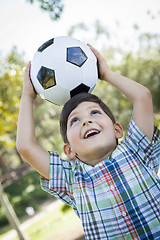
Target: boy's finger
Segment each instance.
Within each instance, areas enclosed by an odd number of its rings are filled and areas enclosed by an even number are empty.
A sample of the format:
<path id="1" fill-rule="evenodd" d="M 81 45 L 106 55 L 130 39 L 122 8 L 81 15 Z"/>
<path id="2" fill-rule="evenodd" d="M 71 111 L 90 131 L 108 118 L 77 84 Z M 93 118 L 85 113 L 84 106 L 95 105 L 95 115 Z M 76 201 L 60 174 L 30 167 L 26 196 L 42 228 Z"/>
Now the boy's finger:
<path id="1" fill-rule="evenodd" d="M 31 62 L 30 60 L 29 62 L 25 69 L 25 74 L 28 74 L 30 72 Z"/>
<path id="2" fill-rule="evenodd" d="M 29 61 L 28 66 L 27 66 L 30 71 L 31 65 L 31 61 Z"/>
<path id="3" fill-rule="evenodd" d="M 92 45 L 88 43 L 89 44 L 87 44 L 90 49 L 95 51 L 96 50 Z"/>
<path id="4" fill-rule="evenodd" d="M 92 45 L 88 44 L 87 44 L 90 48 L 93 53 L 94 53 L 97 58 L 100 57 L 100 52 L 99 54 L 98 50 L 95 49 Z"/>

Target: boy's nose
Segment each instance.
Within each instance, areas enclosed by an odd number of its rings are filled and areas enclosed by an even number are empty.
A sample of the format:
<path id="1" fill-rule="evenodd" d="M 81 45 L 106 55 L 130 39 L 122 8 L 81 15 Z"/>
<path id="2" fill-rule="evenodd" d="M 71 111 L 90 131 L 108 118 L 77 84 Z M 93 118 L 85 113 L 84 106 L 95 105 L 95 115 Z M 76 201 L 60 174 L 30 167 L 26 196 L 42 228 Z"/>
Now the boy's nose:
<path id="1" fill-rule="evenodd" d="M 88 124 L 94 123 L 90 120 L 84 120 L 83 122 L 83 126 L 90 125 Z"/>

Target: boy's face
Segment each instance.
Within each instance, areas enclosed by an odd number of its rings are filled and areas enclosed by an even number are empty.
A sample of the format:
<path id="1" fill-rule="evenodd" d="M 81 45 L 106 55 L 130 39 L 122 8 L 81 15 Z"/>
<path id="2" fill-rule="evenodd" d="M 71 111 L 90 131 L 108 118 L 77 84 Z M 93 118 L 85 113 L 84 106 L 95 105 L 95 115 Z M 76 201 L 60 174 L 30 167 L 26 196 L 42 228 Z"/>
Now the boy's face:
<path id="1" fill-rule="evenodd" d="M 122 137 L 123 133 L 122 127 L 117 123 L 113 124 L 112 120 L 108 116 L 97 103 L 91 102 L 83 102 L 78 105 L 70 114 L 68 118 L 67 127 L 67 135 L 69 143 L 64 145 L 64 151 L 71 160 L 76 156 L 83 162 L 93 166 L 110 156 L 113 151 L 116 147 L 116 139 Z"/>

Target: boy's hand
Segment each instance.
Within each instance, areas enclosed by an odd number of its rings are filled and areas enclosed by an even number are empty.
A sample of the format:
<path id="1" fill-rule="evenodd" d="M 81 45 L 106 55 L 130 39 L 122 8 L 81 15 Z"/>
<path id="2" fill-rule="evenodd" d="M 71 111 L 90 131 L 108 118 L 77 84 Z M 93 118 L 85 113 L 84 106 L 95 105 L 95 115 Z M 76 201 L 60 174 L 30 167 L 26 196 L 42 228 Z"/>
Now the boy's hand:
<path id="1" fill-rule="evenodd" d="M 109 72 L 111 72 L 110 68 L 109 67 L 104 59 L 101 55 L 94 47 L 89 44 L 87 44 L 90 48 L 92 52 L 93 52 L 97 59 L 98 73 L 98 75 L 99 79 L 107 81 L 108 76 L 107 78 L 107 76 Z"/>
<path id="2" fill-rule="evenodd" d="M 22 95 L 26 95 L 32 98 L 33 99 L 35 99 L 37 94 L 36 93 L 33 86 L 30 78 L 30 74 L 31 62 L 29 62 L 25 70 L 24 78 L 23 87 L 23 91 Z"/>

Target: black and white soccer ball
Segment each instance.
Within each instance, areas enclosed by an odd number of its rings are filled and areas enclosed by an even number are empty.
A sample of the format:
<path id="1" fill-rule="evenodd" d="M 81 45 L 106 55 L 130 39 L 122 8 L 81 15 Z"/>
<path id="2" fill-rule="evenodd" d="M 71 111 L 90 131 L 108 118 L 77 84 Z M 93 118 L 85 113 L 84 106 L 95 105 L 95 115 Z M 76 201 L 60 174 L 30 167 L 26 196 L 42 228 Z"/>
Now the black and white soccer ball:
<path id="1" fill-rule="evenodd" d="M 83 92 L 92 92 L 95 86 L 98 79 L 97 66 L 97 60 L 95 56 L 88 46 L 80 41 L 71 37 L 65 36 L 60 37 L 56 37 L 45 42 L 36 52 L 33 58 L 31 65 L 31 79 L 33 84 L 36 91 L 42 98 L 47 100 L 55 104 L 59 105 L 63 105 L 72 97 L 76 94 Z"/>

